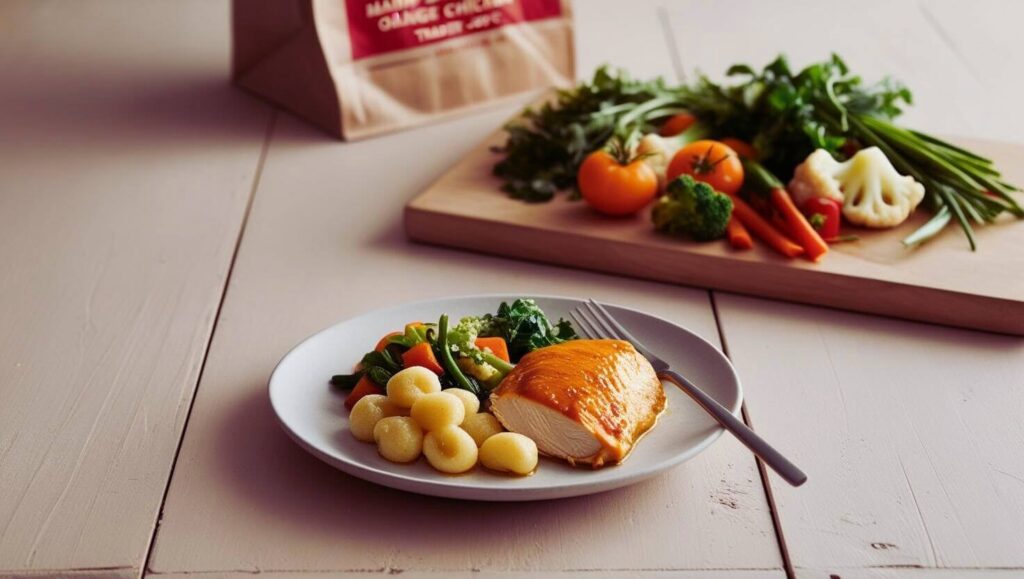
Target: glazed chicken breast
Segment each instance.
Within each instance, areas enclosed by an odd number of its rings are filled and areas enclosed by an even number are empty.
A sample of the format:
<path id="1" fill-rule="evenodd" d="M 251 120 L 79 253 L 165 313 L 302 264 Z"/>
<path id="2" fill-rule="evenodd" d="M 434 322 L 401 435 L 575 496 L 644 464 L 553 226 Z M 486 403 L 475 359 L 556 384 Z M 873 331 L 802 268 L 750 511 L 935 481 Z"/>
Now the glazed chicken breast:
<path id="1" fill-rule="evenodd" d="M 628 342 L 615 340 L 574 340 L 537 350 L 527 354 L 491 395 L 491 411 L 508 430 L 522 434 L 534 440 L 542 453 L 566 460 L 572 465 L 587 464 L 595 468 L 620 462 L 626 458 L 641 436 L 653 427 L 667 403 L 661 383 L 649 362 Z"/>

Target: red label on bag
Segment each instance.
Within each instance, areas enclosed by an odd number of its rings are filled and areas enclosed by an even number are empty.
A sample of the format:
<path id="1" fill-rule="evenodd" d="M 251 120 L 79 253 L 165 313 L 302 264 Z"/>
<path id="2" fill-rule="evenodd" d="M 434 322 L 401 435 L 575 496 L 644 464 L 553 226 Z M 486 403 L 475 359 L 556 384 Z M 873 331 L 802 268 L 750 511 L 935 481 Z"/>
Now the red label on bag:
<path id="1" fill-rule="evenodd" d="M 433 43 L 502 27 L 507 25 L 561 16 L 561 0 L 345 0 L 346 4 L 353 60 Z"/>

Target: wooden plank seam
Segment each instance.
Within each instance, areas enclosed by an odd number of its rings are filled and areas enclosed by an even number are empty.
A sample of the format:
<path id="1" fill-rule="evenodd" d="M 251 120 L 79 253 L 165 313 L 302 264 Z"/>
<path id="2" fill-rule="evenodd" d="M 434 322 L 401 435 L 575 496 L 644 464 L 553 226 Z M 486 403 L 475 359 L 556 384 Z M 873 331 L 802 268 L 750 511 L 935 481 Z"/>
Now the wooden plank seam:
<path id="1" fill-rule="evenodd" d="M 196 379 L 185 420 L 179 436 L 177 447 L 170 469 L 162 496 L 157 518 L 150 534 L 146 557 L 140 570 L 140 575 L 149 574 L 149 563 L 152 556 L 156 537 L 162 519 L 165 502 L 174 477 L 175 470 L 199 388 L 203 378 L 212 345 L 216 336 L 221 313 L 228 291 L 235 265 L 260 181 L 273 133 L 280 111 L 277 107 L 273 107 L 270 114 L 247 203 L 221 292 L 220 299 L 214 315 L 213 325 L 209 334 L 202 358 L 200 369 Z"/>

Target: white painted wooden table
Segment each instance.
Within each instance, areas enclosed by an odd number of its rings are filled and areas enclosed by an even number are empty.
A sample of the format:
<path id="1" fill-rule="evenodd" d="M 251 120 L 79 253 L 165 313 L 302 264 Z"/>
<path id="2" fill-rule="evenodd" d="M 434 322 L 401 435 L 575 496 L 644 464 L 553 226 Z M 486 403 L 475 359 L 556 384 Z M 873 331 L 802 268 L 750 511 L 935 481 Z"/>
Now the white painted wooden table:
<path id="1" fill-rule="evenodd" d="M 401 234 L 401 206 L 513 112 L 513 107 L 364 142 L 341 143 L 227 86 L 228 8 L 225 1 L 150 2 L 6 0 L 0 14 L 0 576 L 310 576 L 497 577 L 1024 577 L 1024 340 L 656 284 L 412 245 Z M 417 298 L 494 290 L 589 295 L 646 309 L 688 326 L 725 349 L 742 372 L 750 422 L 810 473 L 810 483 L 797 490 L 762 472 L 740 444 L 725 436 L 703 455 L 660 478 L 624 490 L 552 503 L 504 505 L 428 499 L 372 486 L 335 471 L 294 446 L 273 422 L 263 387 L 272 366 L 291 345 L 321 327 L 364 310 Z M 1024 10 L 1019 2 L 922 2 L 627 2 L 579 0 L 577 7 L 579 72 L 583 76 L 602 61 L 624 66 L 640 77 L 719 70 L 737 60 L 763 61 L 780 50 L 802 63 L 835 48 L 868 77 L 890 72 L 914 87 L 919 102 L 906 121 L 929 131 L 1021 141 L 1024 128 L 1019 102 L 1024 50 L 1016 35 Z"/>

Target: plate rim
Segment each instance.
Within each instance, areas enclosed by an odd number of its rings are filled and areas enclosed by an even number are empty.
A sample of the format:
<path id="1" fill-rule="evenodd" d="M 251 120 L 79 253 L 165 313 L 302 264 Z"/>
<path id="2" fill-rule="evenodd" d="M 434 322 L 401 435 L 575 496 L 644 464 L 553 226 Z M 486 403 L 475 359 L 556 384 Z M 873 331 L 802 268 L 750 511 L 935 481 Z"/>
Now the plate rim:
<path id="1" fill-rule="evenodd" d="M 274 395 L 275 378 L 280 368 L 307 343 L 333 328 L 371 315 L 424 306 L 437 302 L 482 299 L 508 300 L 521 298 L 585 303 L 587 299 L 568 295 L 521 293 L 480 293 L 436 297 L 422 300 L 403 302 L 373 309 L 342 319 L 323 327 L 302 339 L 286 352 L 273 368 L 267 381 L 266 391 L 276 421 L 289 437 L 302 448 L 324 462 L 351 476 L 387 487 L 423 495 L 462 500 L 506 502 L 549 500 L 599 493 L 631 485 L 676 467 L 704 452 L 721 437 L 726 429 L 719 424 L 714 424 L 712 431 L 691 448 L 666 460 L 621 477 L 588 483 L 577 483 L 540 488 L 509 488 L 502 492 L 495 492 L 495 488 L 451 484 L 445 481 L 425 481 L 331 455 L 316 447 L 292 429 L 279 411 Z M 736 369 L 725 352 L 697 333 L 677 323 L 655 314 L 636 308 L 602 300 L 596 300 L 603 305 L 656 319 L 686 333 L 710 347 L 725 364 L 736 384 L 736 399 L 732 407 L 727 407 L 734 416 L 740 417 L 745 398 L 742 382 Z"/>

